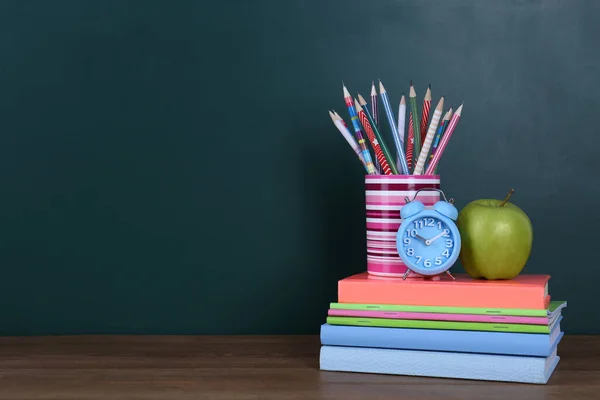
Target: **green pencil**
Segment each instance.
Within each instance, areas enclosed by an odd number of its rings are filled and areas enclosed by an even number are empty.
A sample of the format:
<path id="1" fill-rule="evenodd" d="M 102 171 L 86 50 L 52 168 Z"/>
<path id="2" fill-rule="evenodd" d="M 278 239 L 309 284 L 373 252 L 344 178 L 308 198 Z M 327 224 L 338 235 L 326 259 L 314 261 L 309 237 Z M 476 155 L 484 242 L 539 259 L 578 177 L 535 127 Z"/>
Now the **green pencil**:
<path id="1" fill-rule="evenodd" d="M 413 160 L 412 165 L 415 166 L 421 150 L 420 125 L 417 106 L 416 97 L 416 92 L 411 79 L 410 84 L 409 100 L 410 106 L 410 111 L 412 116 L 414 136 L 414 141 Z"/>

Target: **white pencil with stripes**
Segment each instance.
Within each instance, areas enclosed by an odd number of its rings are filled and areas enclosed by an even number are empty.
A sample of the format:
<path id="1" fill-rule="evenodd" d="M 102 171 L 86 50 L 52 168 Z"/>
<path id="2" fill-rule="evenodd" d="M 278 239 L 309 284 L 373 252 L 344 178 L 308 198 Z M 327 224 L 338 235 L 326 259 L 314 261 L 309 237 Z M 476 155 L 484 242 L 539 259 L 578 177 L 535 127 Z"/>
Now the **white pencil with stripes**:
<path id="1" fill-rule="evenodd" d="M 330 116 L 333 122 L 339 131 L 349 144 L 357 155 L 359 159 L 367 171 L 368 171 L 365 161 L 362 155 L 362 152 L 358 145 L 358 144 L 348 129 L 343 122 L 343 118 L 342 120 L 336 112 L 335 114 L 329 111 Z"/>
<path id="2" fill-rule="evenodd" d="M 442 96 L 433 114 L 430 125 L 424 140 L 422 144 L 421 150 L 414 170 L 412 175 L 421 175 L 423 172 L 429 151 L 435 135 L 440 119 L 442 115 L 444 102 L 444 96 Z"/>
<path id="3" fill-rule="evenodd" d="M 454 114 L 447 128 L 433 157 L 427 168 L 425 175 L 431 175 L 434 173 L 442 155 L 452 135 L 461 116 L 463 104 L 461 104 Z"/>

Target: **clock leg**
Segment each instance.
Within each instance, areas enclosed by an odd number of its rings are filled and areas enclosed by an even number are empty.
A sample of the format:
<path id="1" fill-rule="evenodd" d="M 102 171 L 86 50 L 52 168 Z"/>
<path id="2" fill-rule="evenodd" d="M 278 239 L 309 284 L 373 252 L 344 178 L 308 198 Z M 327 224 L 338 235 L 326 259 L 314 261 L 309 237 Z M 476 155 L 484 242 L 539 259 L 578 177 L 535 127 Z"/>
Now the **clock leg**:
<path id="1" fill-rule="evenodd" d="M 407 278 L 411 271 L 409 270 L 411 269 L 407 269 L 407 270 L 403 276 L 404 277 L 402 277 L 404 281 L 406 278 Z"/>
<path id="2" fill-rule="evenodd" d="M 454 281 L 456 279 L 447 269 L 446 274 L 448 274 Z"/>

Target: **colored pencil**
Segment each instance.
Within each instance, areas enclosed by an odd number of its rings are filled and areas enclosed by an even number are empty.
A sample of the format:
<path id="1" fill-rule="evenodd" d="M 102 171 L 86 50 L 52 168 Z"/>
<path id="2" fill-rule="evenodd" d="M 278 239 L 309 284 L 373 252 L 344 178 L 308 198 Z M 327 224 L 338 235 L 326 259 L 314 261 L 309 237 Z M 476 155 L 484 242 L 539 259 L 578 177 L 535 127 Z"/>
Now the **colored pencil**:
<path id="1" fill-rule="evenodd" d="M 412 117 L 412 113 L 409 113 L 408 135 L 406 143 L 406 149 L 407 147 L 406 154 L 407 162 L 409 170 L 409 172 L 412 167 L 413 162 L 414 142 L 414 126 Z"/>
<path id="2" fill-rule="evenodd" d="M 440 141 L 440 143 L 426 171 L 426 175 L 431 175 L 435 171 L 441 157 L 457 125 L 462 113 L 463 104 L 461 104 L 456 111 L 452 117 L 445 132 L 444 133 Z"/>
<path id="3" fill-rule="evenodd" d="M 449 121 L 445 124 L 444 129 L 442 132 L 442 136 L 443 134 L 447 128 L 447 126 L 452 116 L 454 111 L 453 112 L 454 106 L 452 106 L 448 111 L 448 117 L 447 121 Z"/>
<path id="4" fill-rule="evenodd" d="M 348 126 L 343 118 L 333 109 L 332 111 L 335 116 L 343 125 L 346 129 L 346 131 L 350 132 Z M 360 158 L 366 166 L 366 163 L 362 154 L 361 152 Z M 352 135 L 352 133 L 350 137 L 351 137 L 358 148 L 358 144 L 356 143 L 356 139 Z"/>
<path id="5" fill-rule="evenodd" d="M 399 106 L 398 119 L 398 132 L 402 148 L 404 148 L 405 140 L 404 138 L 405 134 L 406 112 L 406 104 L 405 95 L 403 92 L 400 102 Z M 408 157 L 408 154 L 405 155 Z"/>
<path id="6" fill-rule="evenodd" d="M 439 144 L 439 142 L 443 133 L 447 126 L 452 114 L 453 107 L 451 107 L 446 113 L 438 129 L 433 142 L 429 158 L 428 163 L 430 163 L 432 158 L 436 151 Z"/>
<path id="7" fill-rule="evenodd" d="M 375 136 L 373 128 L 367 117 L 365 112 L 359 103 L 358 100 L 354 99 L 356 109 L 360 120 L 365 132 L 366 132 L 375 155 L 381 166 L 384 175 L 392 175 L 393 173 L 387 161 L 383 152 L 380 144 Z"/>
<path id="8" fill-rule="evenodd" d="M 402 171 L 402 174 L 408 175 L 409 173 L 408 167 L 402 144 L 401 144 L 399 135 L 392 110 L 389 98 L 385 89 L 381 81 L 379 81 L 379 90 L 382 100 L 390 128 L 391 129 L 395 144 L 396 144 L 398 169 Z"/>
<path id="9" fill-rule="evenodd" d="M 424 143 L 427 132 L 429 120 L 429 116 L 431 104 L 431 85 L 429 85 L 424 98 L 422 109 L 421 119 L 420 134 L 420 143 Z"/>
<path id="10" fill-rule="evenodd" d="M 347 125 L 342 117 L 334 110 L 332 110 L 336 118 L 343 124 L 346 129 L 347 132 L 350 132 Z M 353 140 L 360 152 L 360 148 L 359 148 L 357 143 L 353 136 L 350 133 L 350 138 Z M 360 158 L 361 160 L 365 166 L 366 169 L 366 163 L 364 162 L 364 158 L 361 151 Z M 380 174 L 379 169 L 378 171 L 376 166 L 376 168 L 377 172 Z"/>
<path id="11" fill-rule="evenodd" d="M 378 108 L 377 95 L 375 87 L 374 82 L 372 82 L 371 95 L 371 107 L 372 111 L 371 111 L 375 125 L 379 128 L 379 117 Z M 376 169 L 377 169 L 380 174 L 382 173 L 382 168 L 376 156 L 373 161 Z M 365 110 L 367 109 L 366 107 Z"/>
<path id="12" fill-rule="evenodd" d="M 423 141 L 423 145 L 420 152 L 413 174 L 416 175 L 421 175 L 423 172 L 429 151 L 432 143 L 440 120 L 442 115 L 444 102 L 444 94 L 439 101 L 435 109 L 433 114 L 432 119 L 425 137 Z"/>
<path id="13" fill-rule="evenodd" d="M 373 175 L 377 174 L 369 151 L 366 144 L 360 125 L 356 111 L 354 107 L 353 100 L 350 94 L 345 85 L 343 85 L 344 100 L 351 118 L 352 123 L 354 128 L 358 143 L 363 155 L 369 175 Z"/>
<path id="14" fill-rule="evenodd" d="M 347 128 L 343 119 L 339 118 L 333 112 L 329 111 L 330 116 L 334 124 L 345 139 L 357 155 L 362 164 L 367 172 L 368 172 L 362 153 L 356 141 L 350 132 Z"/>
<path id="15" fill-rule="evenodd" d="M 447 120 L 445 124 L 440 138 L 440 142 L 441 141 L 441 137 L 445 134 L 449 124 L 452 118 L 453 114 L 453 108 L 455 107 L 451 107 L 448 114 L 448 122 Z M 439 162 L 435 169 L 433 173 L 436 174 L 439 167 Z M 436 150 L 437 152 L 437 148 L 436 146 Z M 438 145 L 439 147 L 439 142 Z"/>
<path id="16" fill-rule="evenodd" d="M 416 157 L 418 157 L 420 153 L 421 147 L 419 128 L 420 127 L 419 118 L 416 101 L 416 92 L 411 79 L 410 85 L 409 100 L 411 113 L 413 124 L 413 133 L 414 137 L 413 148 L 413 161 L 416 166 Z"/>
<path id="17" fill-rule="evenodd" d="M 374 82 L 372 82 L 372 86 L 370 94 L 371 100 L 371 109 L 372 109 L 371 113 L 373 120 L 377 126 L 378 128 L 379 126 L 379 121 L 378 104 L 376 88 L 375 87 Z"/>
<path id="18" fill-rule="evenodd" d="M 363 122 L 363 126 L 368 122 L 373 127 L 374 134 L 383 154 L 382 154 L 386 161 L 386 163 L 391 170 L 392 170 L 393 174 L 400 174 L 395 164 L 393 159 L 392 154 L 389 150 L 382 135 L 369 112 L 367 107 L 364 107 L 363 112 L 368 121 L 363 120 L 361 116 L 361 122 Z M 364 106 L 367 104 L 364 98 L 358 93 L 359 105 Z M 370 138 L 371 142 L 373 140 Z"/>
<path id="19" fill-rule="evenodd" d="M 342 124 L 349 130 L 347 125 L 342 117 L 334 110 L 332 110 L 333 114 L 335 115 L 337 119 L 339 119 Z"/>

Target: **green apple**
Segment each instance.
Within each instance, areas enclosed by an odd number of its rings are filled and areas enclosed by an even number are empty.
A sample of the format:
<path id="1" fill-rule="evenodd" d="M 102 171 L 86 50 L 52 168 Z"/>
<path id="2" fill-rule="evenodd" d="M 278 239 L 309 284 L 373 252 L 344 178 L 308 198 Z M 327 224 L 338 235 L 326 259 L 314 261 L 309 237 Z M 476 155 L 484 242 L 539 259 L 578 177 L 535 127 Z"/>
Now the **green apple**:
<path id="1" fill-rule="evenodd" d="M 514 191 L 513 189 L 504 200 L 488 199 L 475 200 L 465 206 L 458 215 L 457 226 L 460 232 L 462 245 L 459 257 L 466 272 L 473 278 L 483 278 L 491 280 L 504 279 L 513 279 L 522 271 L 531 253 L 533 237 L 533 231 L 531 221 L 522 209 L 507 201 Z"/>

